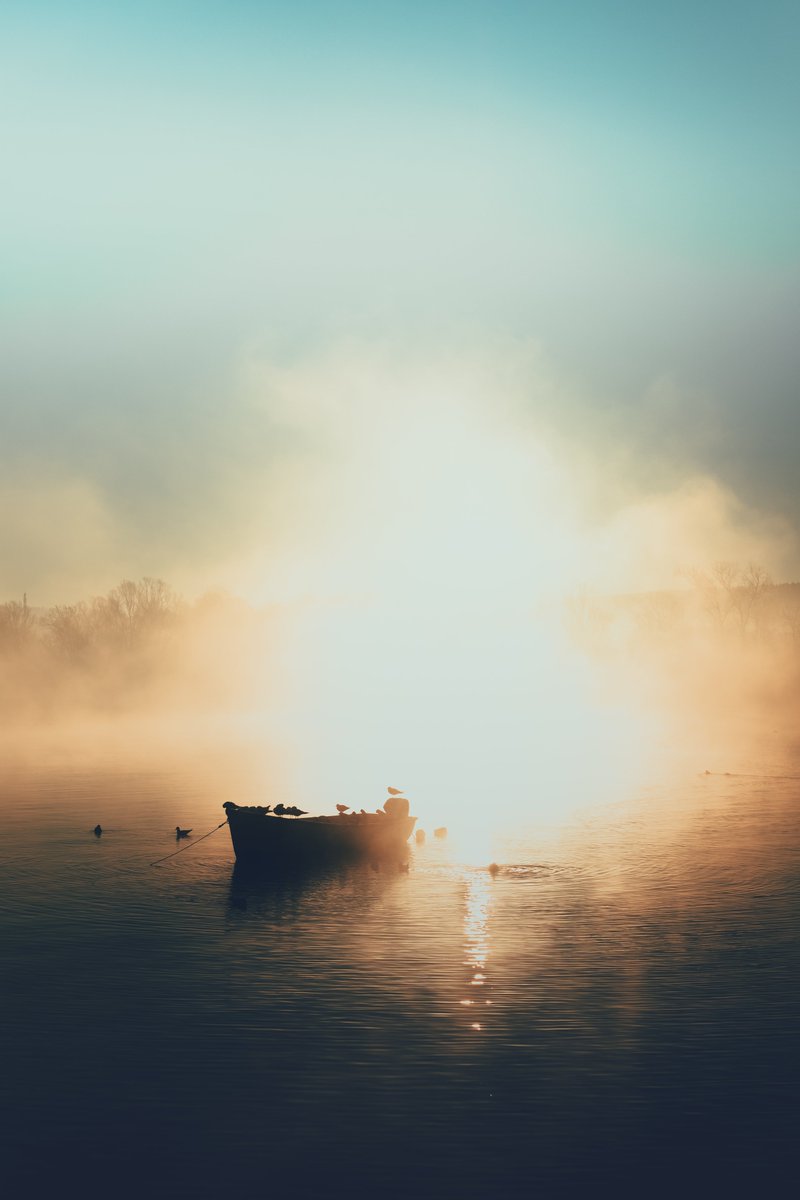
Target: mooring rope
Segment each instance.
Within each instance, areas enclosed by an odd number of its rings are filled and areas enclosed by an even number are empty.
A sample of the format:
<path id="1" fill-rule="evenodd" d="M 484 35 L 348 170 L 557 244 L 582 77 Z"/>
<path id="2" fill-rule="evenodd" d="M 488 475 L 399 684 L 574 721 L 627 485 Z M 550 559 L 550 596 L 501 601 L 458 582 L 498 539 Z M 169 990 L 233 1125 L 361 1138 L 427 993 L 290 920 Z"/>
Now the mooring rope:
<path id="1" fill-rule="evenodd" d="M 151 866 L 157 865 L 196 845 L 200 842 L 214 833 L 228 823 L 226 818 L 223 822 L 207 833 L 198 838 L 194 839 L 179 849 L 149 864 Z"/>

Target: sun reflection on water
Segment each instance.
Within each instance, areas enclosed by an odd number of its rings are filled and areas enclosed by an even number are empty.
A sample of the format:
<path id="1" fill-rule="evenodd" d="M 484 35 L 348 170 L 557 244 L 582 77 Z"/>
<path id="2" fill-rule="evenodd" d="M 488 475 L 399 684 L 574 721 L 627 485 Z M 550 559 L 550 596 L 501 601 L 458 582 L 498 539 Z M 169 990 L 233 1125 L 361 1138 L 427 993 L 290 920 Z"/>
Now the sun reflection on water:
<path id="1" fill-rule="evenodd" d="M 493 892 L 494 882 L 491 876 L 481 871 L 469 871 L 464 877 L 465 888 L 463 929 L 464 941 L 464 964 L 468 972 L 466 987 L 477 990 L 461 1000 L 460 1007 L 483 1010 L 491 1006 L 491 1000 L 485 995 L 489 985 L 487 965 L 491 954 L 490 925 L 494 896 Z M 479 1016 L 483 1019 L 470 1022 L 470 1028 L 477 1032 L 482 1032 L 485 1011 L 469 1015 Z"/>

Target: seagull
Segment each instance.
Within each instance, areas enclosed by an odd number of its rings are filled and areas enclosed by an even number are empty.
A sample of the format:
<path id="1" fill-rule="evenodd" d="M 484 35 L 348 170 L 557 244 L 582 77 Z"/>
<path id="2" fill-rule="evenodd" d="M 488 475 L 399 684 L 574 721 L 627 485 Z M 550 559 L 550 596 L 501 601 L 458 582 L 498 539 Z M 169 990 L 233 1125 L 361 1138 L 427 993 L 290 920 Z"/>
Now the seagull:
<path id="1" fill-rule="evenodd" d="M 286 808 L 286 814 L 295 817 L 300 817 L 307 814 L 307 812 L 299 809 L 299 807 L 295 806 L 291 806 Z"/>
<path id="2" fill-rule="evenodd" d="M 336 809 L 339 814 L 342 815 L 349 811 L 350 806 L 342 804 L 336 804 Z"/>
<path id="3" fill-rule="evenodd" d="M 402 790 L 391 787 L 388 787 L 387 789 L 390 795 L 396 796 L 402 794 Z"/>
<path id="4" fill-rule="evenodd" d="M 176 826 L 176 840 L 181 838 L 188 837 L 192 830 L 190 829 L 183 830 L 178 826 Z"/>
<path id="5" fill-rule="evenodd" d="M 285 806 L 281 802 L 280 804 L 275 805 L 273 811 L 275 815 L 282 816 L 286 814 L 287 810 Z"/>

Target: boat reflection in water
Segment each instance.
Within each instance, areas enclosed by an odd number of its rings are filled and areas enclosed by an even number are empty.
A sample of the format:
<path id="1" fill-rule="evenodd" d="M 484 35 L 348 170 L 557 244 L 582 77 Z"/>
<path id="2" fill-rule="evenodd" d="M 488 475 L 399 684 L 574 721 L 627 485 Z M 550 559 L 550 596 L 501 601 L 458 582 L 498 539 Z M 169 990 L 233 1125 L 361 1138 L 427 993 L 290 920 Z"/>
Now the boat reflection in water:
<path id="1" fill-rule="evenodd" d="M 255 866 L 240 862 L 235 862 L 230 879 L 229 906 L 240 913 L 264 915 L 269 914 L 278 924 L 289 914 L 299 912 L 311 897 L 341 886 L 342 866 L 336 863 L 318 864 L 303 862 L 282 865 L 271 870 L 266 870 L 263 863 Z"/>
<path id="2" fill-rule="evenodd" d="M 276 806 L 277 812 L 268 806 L 241 807 L 232 802 L 224 804 L 237 863 L 250 868 L 323 864 L 358 858 L 374 861 L 403 861 L 408 855 L 408 842 L 417 820 L 409 815 L 409 801 L 402 796 L 390 796 L 381 810 L 374 813 L 353 813 L 340 811 L 337 816 L 310 817 L 286 815 L 283 806 Z"/>

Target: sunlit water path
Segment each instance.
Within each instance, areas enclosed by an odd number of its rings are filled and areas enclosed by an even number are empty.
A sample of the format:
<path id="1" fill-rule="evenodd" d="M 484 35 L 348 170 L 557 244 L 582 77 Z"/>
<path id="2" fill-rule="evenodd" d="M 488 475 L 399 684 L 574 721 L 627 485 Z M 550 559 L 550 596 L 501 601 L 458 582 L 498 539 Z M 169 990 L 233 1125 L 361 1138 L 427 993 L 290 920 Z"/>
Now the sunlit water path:
<path id="1" fill-rule="evenodd" d="M 6 761 L 2 774 L 4 835 L 0 898 L 3 939 L 3 1124 L 17 1195 L 51 1195 L 71 1181 L 86 1195 L 270 1195 L 455 1196 L 523 1194 L 570 1195 L 606 1183 L 624 1194 L 768 1187 L 791 1162 L 800 1049 L 797 1014 L 800 954 L 800 757 L 784 748 L 738 764 L 732 774 L 691 774 L 667 787 L 659 783 L 518 841 L 507 835 L 495 872 L 458 856 L 458 837 L 414 847 L 408 871 L 367 865 L 291 878 L 255 880 L 238 875 L 225 829 L 155 868 L 148 864 L 175 849 L 176 823 L 204 834 L 222 819 L 221 802 L 245 785 L 242 758 L 215 772 L 174 762 L 167 769 Z"/>

